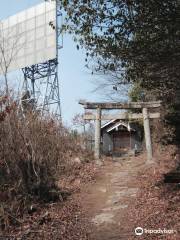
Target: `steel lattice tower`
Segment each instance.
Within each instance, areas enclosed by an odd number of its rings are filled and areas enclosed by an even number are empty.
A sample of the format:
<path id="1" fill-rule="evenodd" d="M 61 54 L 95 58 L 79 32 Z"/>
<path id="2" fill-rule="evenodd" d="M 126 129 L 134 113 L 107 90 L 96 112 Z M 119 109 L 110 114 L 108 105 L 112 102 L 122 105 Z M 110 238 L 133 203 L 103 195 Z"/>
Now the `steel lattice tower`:
<path id="1" fill-rule="evenodd" d="M 57 118 L 61 119 L 61 106 L 59 85 L 58 68 L 58 52 L 61 47 L 63 42 L 60 43 L 60 33 L 59 18 L 63 15 L 59 12 L 57 1 L 56 2 L 56 24 L 51 23 L 52 27 L 56 33 L 56 58 L 51 60 L 46 61 L 46 62 L 33 65 L 29 67 L 26 67 L 22 69 L 24 77 L 23 88 L 22 104 L 30 104 L 33 110 L 39 111 L 43 114 L 46 114 L 47 112 L 51 112 L 57 116 Z"/>

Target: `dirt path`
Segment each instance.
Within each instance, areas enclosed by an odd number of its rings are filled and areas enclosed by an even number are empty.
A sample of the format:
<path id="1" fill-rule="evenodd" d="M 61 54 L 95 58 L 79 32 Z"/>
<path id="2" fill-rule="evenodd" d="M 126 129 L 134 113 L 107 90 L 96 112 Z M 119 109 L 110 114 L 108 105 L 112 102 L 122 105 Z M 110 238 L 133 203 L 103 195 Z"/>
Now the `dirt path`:
<path id="1" fill-rule="evenodd" d="M 127 159 L 119 158 L 113 159 L 113 161 L 106 161 L 103 167 L 102 166 L 98 175 L 98 178 L 95 184 L 91 185 L 85 190 L 85 194 L 81 195 L 82 204 L 86 210 L 86 214 L 88 219 L 92 224 L 92 231 L 90 239 L 95 240 L 111 240 L 130 239 L 130 236 L 134 235 L 134 229 L 131 229 L 126 220 L 128 219 L 128 207 L 130 203 L 136 196 L 138 189 L 136 182 L 136 177 L 141 167 L 144 165 L 143 158 L 133 157 L 131 158 L 125 158 Z"/>

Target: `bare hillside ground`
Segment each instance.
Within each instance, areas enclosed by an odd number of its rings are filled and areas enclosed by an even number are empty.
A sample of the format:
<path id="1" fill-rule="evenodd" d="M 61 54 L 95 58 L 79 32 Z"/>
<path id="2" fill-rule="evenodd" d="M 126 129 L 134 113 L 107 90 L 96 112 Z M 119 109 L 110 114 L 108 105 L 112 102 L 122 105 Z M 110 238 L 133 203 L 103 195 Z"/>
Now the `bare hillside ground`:
<path id="1" fill-rule="evenodd" d="M 85 189 L 85 193 L 79 195 L 83 208 L 86 212 L 87 217 L 86 222 L 91 223 L 91 232 L 88 239 L 97 240 L 108 240 L 112 239 L 116 240 L 123 239 L 170 239 L 174 240 L 179 239 L 180 219 L 180 196 L 179 189 L 177 184 L 164 184 L 163 179 L 163 174 L 169 171 L 176 164 L 169 159 L 173 157 L 168 154 L 161 155 L 156 155 L 156 164 L 152 165 L 147 165 L 145 161 L 146 157 L 145 155 L 123 159 L 124 158 L 117 158 L 110 161 L 105 161 L 104 165 L 100 170 L 96 183 Z M 170 230 L 170 233 L 144 233 L 140 236 L 135 236 L 135 228 L 138 227 L 149 230 Z"/>
<path id="2" fill-rule="evenodd" d="M 61 189 L 61 193 L 62 199 L 59 199 L 59 201 L 49 201 L 46 203 L 43 201 L 34 201 L 34 203 L 30 205 L 26 205 L 26 214 L 14 225 L 9 226 L 9 228 L 5 231 L 0 232 L 0 239 L 7 240 L 11 239 L 16 240 L 77 240 L 81 239 L 84 240 L 88 239 L 88 231 L 89 233 L 88 222 L 83 221 L 85 217 L 80 203 L 75 196 L 80 190 L 82 186 L 87 184 L 91 185 L 94 181 L 96 170 L 94 163 L 82 163 L 74 163 L 71 173 L 68 176 L 66 172 L 59 180 L 58 184 Z"/>
<path id="3" fill-rule="evenodd" d="M 14 239 L 34 239 L 81 240 L 111 240 L 156 239 L 179 240 L 180 214 L 179 208 L 180 196 L 179 189 L 177 184 L 164 184 L 162 175 L 175 166 L 172 156 L 159 154 L 155 157 L 156 164 L 152 165 L 147 165 L 145 161 L 146 155 L 128 158 L 123 158 L 105 159 L 103 166 L 97 168 L 93 163 L 88 163 L 84 164 L 78 163 L 74 167 L 73 173 L 60 178 L 60 186 L 64 191 L 64 201 L 53 202 L 36 206 L 34 206 L 35 210 L 31 212 L 24 218 L 19 226 L 11 230 L 7 235 L 16 237 Z M 170 234 L 152 234 L 144 233 L 140 236 L 136 236 L 134 232 L 136 227 L 153 230 L 162 229 L 173 230 L 174 232 Z M 71 191 L 71 195 L 65 195 Z"/>
<path id="4" fill-rule="evenodd" d="M 133 231 L 132 227 L 126 224 L 126 215 L 128 212 L 129 207 L 131 203 L 135 198 L 139 189 L 139 187 L 136 180 L 138 172 L 141 166 L 144 165 L 143 159 L 130 158 L 125 159 L 117 158 L 113 160 L 105 162 L 105 165 L 101 169 L 98 179 L 95 185 L 91 186 L 86 192 L 83 198 L 82 203 L 87 212 L 88 217 L 89 215 L 89 220 L 92 224 L 92 231 L 90 235 L 90 239 L 98 240 L 102 239 L 106 240 L 111 239 L 127 239 L 133 235 Z"/>

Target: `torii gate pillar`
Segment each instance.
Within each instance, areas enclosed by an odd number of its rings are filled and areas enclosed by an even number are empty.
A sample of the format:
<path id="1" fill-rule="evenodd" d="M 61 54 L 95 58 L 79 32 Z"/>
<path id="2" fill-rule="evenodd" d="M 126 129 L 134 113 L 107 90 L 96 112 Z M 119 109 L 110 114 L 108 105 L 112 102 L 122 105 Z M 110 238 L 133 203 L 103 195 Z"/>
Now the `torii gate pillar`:
<path id="1" fill-rule="evenodd" d="M 95 148 L 94 155 L 96 160 L 99 160 L 100 158 L 100 152 L 101 136 L 101 108 L 97 108 L 96 111 L 95 129 Z"/>
<path id="2" fill-rule="evenodd" d="M 153 158 L 152 145 L 151 139 L 150 126 L 149 115 L 148 110 L 147 108 L 143 108 L 143 115 L 144 127 L 145 141 L 146 145 L 147 157 L 147 163 L 149 163 L 153 162 Z"/>

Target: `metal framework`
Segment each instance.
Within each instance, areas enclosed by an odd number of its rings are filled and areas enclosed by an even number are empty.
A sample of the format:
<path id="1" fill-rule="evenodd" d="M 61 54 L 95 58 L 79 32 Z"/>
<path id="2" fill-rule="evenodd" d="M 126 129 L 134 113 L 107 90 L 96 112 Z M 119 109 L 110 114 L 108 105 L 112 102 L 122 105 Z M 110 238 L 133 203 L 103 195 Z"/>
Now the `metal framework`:
<path id="1" fill-rule="evenodd" d="M 61 106 L 59 85 L 58 68 L 58 50 L 62 48 L 63 40 L 60 44 L 60 34 L 59 19 L 62 15 L 58 9 L 57 0 L 56 2 L 56 24 L 50 23 L 52 28 L 56 31 L 56 47 L 57 45 L 56 54 L 56 58 L 51 60 L 46 61 L 46 62 L 33 65 L 29 67 L 26 67 L 22 69 L 24 77 L 23 87 L 23 91 L 22 104 L 27 105 L 26 103 L 30 104 L 32 110 L 40 111 L 44 116 L 47 112 L 51 112 L 56 115 L 57 119 L 58 117 L 61 121 Z"/>

